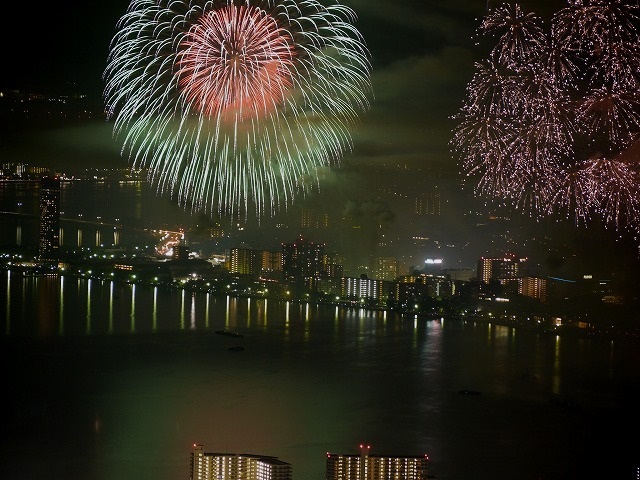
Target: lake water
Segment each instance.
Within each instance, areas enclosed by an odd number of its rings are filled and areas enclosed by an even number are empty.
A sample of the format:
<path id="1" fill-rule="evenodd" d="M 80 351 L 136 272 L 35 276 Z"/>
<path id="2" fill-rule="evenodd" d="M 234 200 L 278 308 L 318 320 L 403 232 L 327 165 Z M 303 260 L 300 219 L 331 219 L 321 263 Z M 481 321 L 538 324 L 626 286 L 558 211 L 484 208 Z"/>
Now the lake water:
<path id="1" fill-rule="evenodd" d="M 216 297 L 208 294 L 58 276 L 27 277 L 15 271 L 0 271 L 0 290 L 5 301 L 0 310 L 0 348 L 3 390 L 0 478 L 4 480 L 176 480 L 189 478 L 189 456 L 193 443 L 204 443 L 205 451 L 272 455 L 292 464 L 294 480 L 323 480 L 326 452 L 357 453 L 360 442 L 371 444 L 371 454 L 430 455 L 429 473 L 439 479 L 462 480 L 565 479 L 637 479 L 640 462 L 637 434 L 640 423 L 640 350 L 637 345 L 594 339 L 562 338 L 458 319 L 425 320 L 370 311 L 242 298 Z M 243 333 L 241 339 L 217 334 L 223 328 Z M 480 395 L 460 395 L 462 389 L 478 391 Z"/>

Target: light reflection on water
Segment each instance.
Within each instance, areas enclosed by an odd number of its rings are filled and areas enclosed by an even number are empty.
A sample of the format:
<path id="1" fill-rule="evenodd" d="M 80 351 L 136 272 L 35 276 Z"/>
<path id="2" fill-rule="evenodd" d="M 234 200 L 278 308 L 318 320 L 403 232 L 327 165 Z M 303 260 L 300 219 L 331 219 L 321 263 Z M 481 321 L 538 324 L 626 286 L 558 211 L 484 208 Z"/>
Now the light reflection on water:
<path id="1" fill-rule="evenodd" d="M 1 351 L 9 403 L 4 415 L 7 432 L 0 445 L 5 455 L 0 467 L 2 479 L 118 479 L 169 480 L 187 477 L 190 445 L 203 442 L 206 450 L 273 455 L 293 464 L 294 480 L 323 480 L 325 451 L 356 453 L 360 441 L 373 445 L 372 453 L 417 455 L 429 453 L 432 472 L 439 479 L 625 478 L 623 469 L 637 461 L 637 450 L 616 433 L 621 428 L 630 431 L 640 426 L 636 405 L 639 398 L 637 349 L 609 342 L 544 336 L 503 326 L 447 318 L 431 321 L 381 312 L 260 299 L 247 299 L 66 276 L 31 277 L 7 271 L 0 285 L 6 294 Z M 571 410 L 548 401 L 556 395 L 577 400 L 582 410 Z M 220 328 L 242 332 L 242 339 L 215 335 Z M 461 388 L 481 391 L 479 396 L 459 395 Z M 608 458 L 606 467 L 591 461 L 596 456 Z M 29 462 L 30 452 L 38 452 L 39 462 Z M 228 351 L 239 344 L 245 351 Z"/>
<path id="2" fill-rule="evenodd" d="M 7 301 L 4 316 L 5 334 L 11 336 L 26 336 L 128 334 L 181 330 L 208 330 L 218 328 L 282 327 L 286 335 L 294 322 L 299 327 L 307 340 L 313 323 L 320 314 L 324 321 L 327 311 L 333 311 L 333 321 L 339 333 L 339 321 L 353 328 L 359 337 L 397 327 L 399 319 L 387 312 L 362 309 L 344 309 L 337 307 L 321 307 L 306 303 L 269 301 L 265 299 L 239 298 L 148 285 L 123 283 L 91 278 L 57 275 L 32 275 L 8 270 L 4 281 Z M 416 333 L 420 319 L 414 318 L 404 324 Z M 34 296 L 38 301 L 29 301 L 28 296 Z"/>

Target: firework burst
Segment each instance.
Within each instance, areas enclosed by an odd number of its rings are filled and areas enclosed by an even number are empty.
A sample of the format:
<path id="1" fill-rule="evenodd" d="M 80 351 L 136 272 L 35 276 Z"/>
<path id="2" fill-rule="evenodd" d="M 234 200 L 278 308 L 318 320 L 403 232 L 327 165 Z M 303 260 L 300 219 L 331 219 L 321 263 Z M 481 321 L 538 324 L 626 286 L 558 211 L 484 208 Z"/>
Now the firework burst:
<path id="1" fill-rule="evenodd" d="M 104 96 L 109 115 L 114 121 L 114 134 L 122 143 L 122 150 L 135 168 L 149 168 L 150 179 L 161 194 L 170 193 L 182 206 L 211 213 L 245 214 L 254 207 L 256 214 L 271 213 L 318 186 L 318 169 L 337 163 L 351 147 L 351 133 L 360 113 L 368 108 L 371 92 L 369 52 L 354 24 L 354 11 L 339 4 L 324 5 L 315 0 L 132 0 L 126 13 L 121 18 L 111 44 L 105 78 Z"/>
<path id="2" fill-rule="evenodd" d="M 480 35 L 497 38 L 487 60 L 476 64 L 476 72 L 467 89 L 467 97 L 455 119 L 459 121 L 451 141 L 466 175 L 477 179 L 476 191 L 479 195 L 500 200 L 539 217 L 559 213 L 573 218 L 576 224 L 587 224 L 596 217 L 618 231 L 629 230 L 638 237 L 640 233 L 640 163 L 637 153 L 640 142 L 640 8 L 636 2 L 620 0 L 585 0 L 571 3 L 551 17 L 549 29 L 537 15 L 524 12 L 517 4 L 501 6 L 489 12 L 479 28 Z"/>

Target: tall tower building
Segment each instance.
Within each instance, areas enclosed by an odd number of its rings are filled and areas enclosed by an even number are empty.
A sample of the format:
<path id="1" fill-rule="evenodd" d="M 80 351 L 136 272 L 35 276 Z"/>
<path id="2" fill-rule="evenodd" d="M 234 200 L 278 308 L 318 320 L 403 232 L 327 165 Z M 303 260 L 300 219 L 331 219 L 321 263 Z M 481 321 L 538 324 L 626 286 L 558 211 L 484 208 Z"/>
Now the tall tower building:
<path id="1" fill-rule="evenodd" d="M 39 240 L 39 245 L 38 254 L 40 262 L 51 264 L 57 264 L 59 257 L 60 206 L 61 189 L 60 188 L 60 181 L 58 177 L 46 177 L 41 180 L 40 197 L 39 203 L 40 209 Z"/>
<path id="2" fill-rule="evenodd" d="M 294 278 L 298 279 L 318 276 L 325 268 L 324 244 L 316 244 L 301 237 L 292 244 L 282 244 L 282 269 L 284 278 Z"/>

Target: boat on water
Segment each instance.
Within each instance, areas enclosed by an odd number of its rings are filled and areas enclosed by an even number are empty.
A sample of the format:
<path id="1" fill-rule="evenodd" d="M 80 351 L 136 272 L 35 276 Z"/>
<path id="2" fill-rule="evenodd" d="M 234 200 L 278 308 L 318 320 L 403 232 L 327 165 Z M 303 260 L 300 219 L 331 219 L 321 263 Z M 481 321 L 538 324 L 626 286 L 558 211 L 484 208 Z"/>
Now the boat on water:
<path id="1" fill-rule="evenodd" d="M 229 336 L 239 338 L 243 337 L 243 335 L 237 332 L 232 331 L 228 330 L 216 330 L 215 333 L 221 335 Z"/>
<path id="2" fill-rule="evenodd" d="M 463 389 L 458 391 L 458 393 L 462 395 L 479 395 L 482 393 L 479 391 L 466 389 Z"/>

